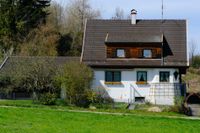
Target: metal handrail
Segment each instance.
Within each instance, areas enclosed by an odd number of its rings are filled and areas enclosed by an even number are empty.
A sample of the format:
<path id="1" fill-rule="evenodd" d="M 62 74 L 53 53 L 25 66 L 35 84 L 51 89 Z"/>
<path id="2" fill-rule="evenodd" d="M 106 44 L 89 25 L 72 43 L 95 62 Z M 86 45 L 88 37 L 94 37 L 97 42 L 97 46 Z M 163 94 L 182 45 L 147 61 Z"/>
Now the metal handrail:
<path id="1" fill-rule="evenodd" d="M 151 95 L 154 96 L 174 96 L 174 94 L 181 94 L 182 89 L 184 89 L 183 92 L 186 93 L 186 88 L 184 87 L 185 88 L 181 88 L 186 85 L 185 84 L 179 83 L 152 83 L 151 86 L 150 97 Z M 185 95 L 184 93 L 183 95 Z"/>
<path id="2" fill-rule="evenodd" d="M 134 86 L 132 85 L 130 85 L 130 103 L 134 103 L 135 101 L 135 90 L 136 90 Z"/>
<path id="3" fill-rule="evenodd" d="M 130 84 L 130 103 L 135 103 L 136 101 L 135 102 L 136 93 L 139 97 L 143 97 L 142 96 L 132 84 Z"/>

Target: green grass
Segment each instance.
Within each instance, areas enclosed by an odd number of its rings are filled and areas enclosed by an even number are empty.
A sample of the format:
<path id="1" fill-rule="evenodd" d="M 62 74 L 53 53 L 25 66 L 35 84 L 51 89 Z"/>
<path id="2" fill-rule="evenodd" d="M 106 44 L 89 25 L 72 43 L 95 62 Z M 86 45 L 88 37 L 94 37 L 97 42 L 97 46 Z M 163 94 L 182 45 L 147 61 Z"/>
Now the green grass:
<path id="1" fill-rule="evenodd" d="M 196 120 L 174 119 L 158 117 L 142 116 L 128 116 L 108 115 L 88 113 L 77 113 L 44 108 L 18 108 L 20 107 L 12 108 L 8 108 L 0 107 L 0 129 L 2 133 L 103 133 L 128 133 L 128 132 L 132 133 L 136 132 L 143 133 L 180 133 L 178 132 L 185 133 L 195 133 L 199 132 L 200 128 L 200 121 Z"/>
<path id="2" fill-rule="evenodd" d="M 89 111 L 102 112 L 119 113 L 125 113 L 130 114 L 154 116 L 154 115 L 159 116 L 185 116 L 185 115 L 173 112 L 159 112 L 161 113 L 148 112 L 147 109 L 150 106 L 146 105 L 137 105 L 137 110 L 127 110 L 126 108 L 127 104 L 121 103 L 115 103 L 115 108 L 111 108 L 112 106 L 113 105 L 108 105 L 111 107 L 106 106 L 106 108 L 101 108 L 94 110 L 89 109 L 85 108 L 81 108 L 74 106 L 67 106 L 61 101 L 57 101 L 56 105 L 51 106 L 47 106 L 39 104 L 33 104 L 32 100 L 0 100 L 0 106 L 6 106 L 23 107 L 40 108 L 49 109 L 53 109 L 70 110 L 76 110 Z"/>
<path id="3" fill-rule="evenodd" d="M 39 105 L 33 104 L 32 100 L 0 100 L 0 105 L 11 106 L 17 106 L 32 107 L 37 106 Z"/>

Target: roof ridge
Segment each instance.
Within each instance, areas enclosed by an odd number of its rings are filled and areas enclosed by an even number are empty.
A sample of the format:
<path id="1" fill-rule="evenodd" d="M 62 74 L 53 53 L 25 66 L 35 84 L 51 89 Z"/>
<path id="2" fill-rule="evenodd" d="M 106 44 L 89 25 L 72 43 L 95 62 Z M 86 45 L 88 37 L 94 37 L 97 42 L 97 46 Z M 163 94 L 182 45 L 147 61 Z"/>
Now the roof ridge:
<path id="1" fill-rule="evenodd" d="M 137 19 L 137 21 L 185 21 L 188 19 Z M 99 21 L 129 21 L 132 19 L 118 19 L 120 20 L 112 19 L 88 19 L 90 22 L 90 20 Z"/>
<path id="2" fill-rule="evenodd" d="M 30 58 L 80 58 L 80 56 L 25 56 L 11 55 L 13 56 L 8 56 L 12 58 L 13 57 L 17 57 Z"/>

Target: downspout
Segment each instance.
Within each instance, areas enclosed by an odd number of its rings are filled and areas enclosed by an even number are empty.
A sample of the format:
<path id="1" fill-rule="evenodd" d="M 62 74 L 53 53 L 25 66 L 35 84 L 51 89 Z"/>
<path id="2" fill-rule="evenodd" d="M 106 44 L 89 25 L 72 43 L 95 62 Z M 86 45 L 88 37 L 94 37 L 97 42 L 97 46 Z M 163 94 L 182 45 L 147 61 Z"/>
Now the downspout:
<path id="1" fill-rule="evenodd" d="M 164 40 L 164 35 L 162 33 L 162 40 L 163 38 L 162 43 L 162 61 L 161 65 L 164 66 L 164 42 L 163 44 Z"/>

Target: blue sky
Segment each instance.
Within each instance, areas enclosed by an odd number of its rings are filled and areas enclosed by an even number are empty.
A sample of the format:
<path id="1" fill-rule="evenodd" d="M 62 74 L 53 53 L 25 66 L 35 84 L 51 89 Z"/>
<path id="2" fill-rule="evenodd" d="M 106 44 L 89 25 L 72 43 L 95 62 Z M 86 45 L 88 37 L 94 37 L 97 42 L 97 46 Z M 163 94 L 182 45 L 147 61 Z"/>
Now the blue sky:
<path id="1" fill-rule="evenodd" d="M 130 10 L 134 8 L 138 11 L 138 15 L 137 18 L 140 19 L 160 19 L 161 17 L 161 10 L 162 0 L 89 0 L 92 7 L 97 9 L 101 11 L 102 18 L 108 19 L 111 18 L 114 13 L 116 8 L 118 7 L 124 10 L 125 17 L 126 16 L 130 14 Z M 192 40 L 194 40 L 198 46 L 198 44 L 199 44 L 197 53 L 200 53 L 200 0 L 164 0 L 164 19 L 187 19 L 188 21 L 188 43 Z M 55 1 L 62 4 L 62 5 L 66 5 L 69 0 L 53 0 Z"/>

